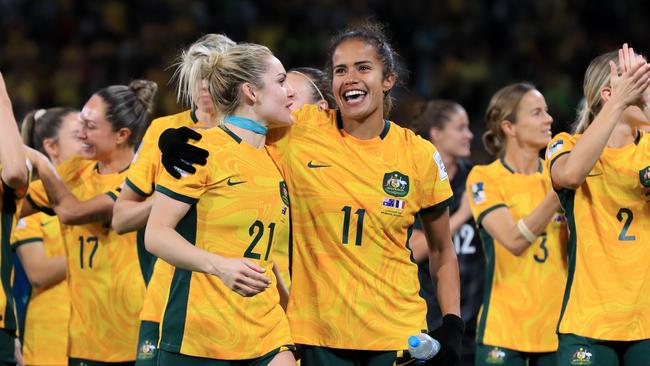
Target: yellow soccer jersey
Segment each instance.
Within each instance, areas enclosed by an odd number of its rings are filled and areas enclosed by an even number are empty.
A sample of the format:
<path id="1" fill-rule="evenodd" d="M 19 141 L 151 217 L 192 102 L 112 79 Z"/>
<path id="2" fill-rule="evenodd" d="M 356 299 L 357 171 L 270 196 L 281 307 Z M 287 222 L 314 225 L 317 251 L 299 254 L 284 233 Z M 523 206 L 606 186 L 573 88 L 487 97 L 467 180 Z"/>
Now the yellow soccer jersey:
<path id="1" fill-rule="evenodd" d="M 158 142 L 160 136 L 167 128 L 190 127 L 205 127 L 203 123 L 198 122 L 195 115 L 192 111 L 188 110 L 180 113 L 155 119 L 148 128 L 128 172 L 125 184 L 141 196 L 148 197 L 153 193 L 157 179 L 164 168 L 161 163 Z M 159 323 L 162 315 L 163 307 L 169 288 L 173 269 L 168 264 L 157 261 L 151 256 L 152 263 L 148 263 L 147 288 L 140 319 Z M 144 246 L 143 236 L 144 230 L 139 230 L 138 235 L 139 248 Z"/>
<path id="2" fill-rule="evenodd" d="M 153 269 L 150 281 L 147 287 L 142 309 L 140 316 L 140 320 L 153 322 L 157 323 L 161 322 L 165 303 L 166 303 L 174 271 L 174 267 L 162 260 L 156 260 Z"/>
<path id="3" fill-rule="evenodd" d="M 256 149 L 241 140 L 230 131 L 218 127 L 201 131 L 203 138 L 196 145 L 211 152 L 206 167 L 197 166 L 197 172 L 177 180 L 163 172 L 155 190 L 192 206 L 177 227 L 177 231 L 193 244 L 209 252 L 227 257 L 246 258 L 261 265 L 273 280 L 272 270 L 273 248 L 277 243 L 277 232 L 289 224 L 287 198 L 282 196 L 284 182 L 277 168 L 265 149 Z M 245 359 L 256 358 L 284 345 L 292 344 L 289 326 L 284 312 L 280 305 L 274 279 L 269 289 L 253 297 L 242 297 L 227 287 L 215 276 L 176 268 L 161 326 L 160 348 L 170 352 L 216 359 Z"/>
<path id="4" fill-rule="evenodd" d="M 133 163 L 129 169 L 125 183 L 133 190 L 140 195 L 146 197 L 150 196 L 153 192 L 155 187 L 156 179 L 164 168 L 160 161 L 160 151 L 158 147 L 158 141 L 162 133 L 168 128 L 191 127 L 205 127 L 205 124 L 197 121 L 196 117 L 192 111 L 188 110 L 180 113 L 155 119 L 148 128 L 144 136 L 141 144 L 134 158 Z"/>
<path id="5" fill-rule="evenodd" d="M 292 285 L 287 313 L 295 343 L 336 348 L 367 350 L 403 350 L 409 336 L 426 329 L 426 303 L 419 295 L 418 269 L 407 245 L 416 214 L 422 210 L 443 208 L 451 202 L 452 194 L 446 171 L 439 154 L 433 146 L 410 131 L 386 120 L 381 136 L 367 140 L 359 140 L 345 133 L 335 110 L 319 111 L 316 106 L 308 105 L 295 112 L 296 124 L 282 133 L 276 133 L 268 142 L 274 147 L 273 156 L 285 172 L 292 206 Z"/>
<path id="6" fill-rule="evenodd" d="M 45 290 L 33 289 L 27 308 L 23 338 L 23 354 L 25 362 L 30 365 L 64 365 L 68 363 L 67 351 L 68 347 L 68 331 L 70 312 L 70 299 L 67 281 L 63 281 Z M 12 243 L 14 250 L 21 245 L 29 245 L 36 242 L 43 243 L 47 257 L 65 255 L 65 250 L 58 220 L 55 216 L 50 216 L 43 213 L 38 213 L 19 220 L 12 236 Z"/>
<path id="7" fill-rule="evenodd" d="M 0 194 L 2 197 L 0 204 L 0 279 L 3 289 L 0 293 L 0 328 L 12 331 L 17 329 L 14 299 L 12 290 L 13 274 L 13 258 L 11 248 L 11 235 L 17 222 L 22 205 L 24 194 L 20 196 L 12 189 L 3 182 L 0 182 Z M 0 173 L 2 168 L 0 165 Z"/>
<path id="8" fill-rule="evenodd" d="M 558 330 L 563 334 L 574 334 L 595 339 L 618 341 L 632 341 L 650 338 L 650 135 L 640 131 L 636 143 L 620 148 L 605 148 L 592 170 L 580 187 L 575 190 L 563 189 L 558 192 L 569 223 L 569 277 L 564 297 L 563 308 Z M 581 135 L 557 134 L 549 145 L 547 154 L 550 167 L 558 157 L 571 151 Z"/>
<path id="9" fill-rule="evenodd" d="M 63 225 L 61 229 L 67 255 L 69 291 L 71 300 L 70 336 L 69 357 L 109 362 L 118 362 L 135 360 L 135 356 L 139 325 L 138 317 L 141 310 L 145 290 L 144 271 L 140 263 L 135 233 L 120 235 L 109 229 L 107 224 L 94 223 L 82 225 L 70 226 Z M 62 179 L 75 196 L 84 201 L 103 193 L 114 196 L 115 187 L 119 187 L 125 178 L 128 171 L 111 174 L 98 174 L 95 161 L 75 157 L 61 164 L 57 169 Z M 41 183 L 30 195 L 32 202 L 42 205 L 39 197 L 44 196 Z"/>
<path id="10" fill-rule="evenodd" d="M 486 284 L 483 305 L 479 315 L 477 337 L 479 343 L 507 348 L 524 352 L 549 352 L 557 350 L 558 344 L 555 331 L 561 308 L 562 293 L 566 280 L 565 247 L 561 240 L 564 219 L 561 213 L 557 213 L 548 225 L 545 232 L 519 256 L 515 256 L 489 234 L 481 224 L 483 218 L 495 208 L 507 207 L 514 222 L 528 215 L 540 204 L 551 187 L 550 180 L 541 162 L 537 173 L 526 175 L 516 173 L 502 160 L 497 160 L 488 165 L 474 167 L 469 174 L 466 185 L 470 196 L 470 205 L 479 230 L 487 260 Z"/>

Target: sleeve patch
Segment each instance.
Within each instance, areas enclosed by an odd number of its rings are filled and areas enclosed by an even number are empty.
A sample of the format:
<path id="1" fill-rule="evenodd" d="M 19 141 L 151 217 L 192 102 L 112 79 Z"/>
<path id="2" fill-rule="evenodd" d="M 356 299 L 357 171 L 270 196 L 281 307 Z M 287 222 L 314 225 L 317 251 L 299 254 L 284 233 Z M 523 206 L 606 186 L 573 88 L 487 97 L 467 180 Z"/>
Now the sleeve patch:
<path id="1" fill-rule="evenodd" d="M 27 227 L 27 223 L 25 219 L 26 218 L 22 218 L 17 221 L 15 229 L 17 230 L 22 229 Z"/>
<path id="2" fill-rule="evenodd" d="M 547 156 L 549 159 L 556 153 L 563 150 L 563 141 L 564 140 L 560 139 L 551 144 L 548 149 Z"/>
<path id="3" fill-rule="evenodd" d="M 440 181 L 444 181 L 448 178 L 448 174 L 441 157 L 440 153 L 436 150 L 434 154 L 433 153 L 433 158 L 437 164 L 439 176 Z"/>
<path id="4" fill-rule="evenodd" d="M 484 189 L 484 183 L 482 182 L 478 182 L 474 184 L 471 184 L 471 190 L 472 196 L 474 203 L 478 205 L 479 204 L 485 202 L 487 198 Z"/>

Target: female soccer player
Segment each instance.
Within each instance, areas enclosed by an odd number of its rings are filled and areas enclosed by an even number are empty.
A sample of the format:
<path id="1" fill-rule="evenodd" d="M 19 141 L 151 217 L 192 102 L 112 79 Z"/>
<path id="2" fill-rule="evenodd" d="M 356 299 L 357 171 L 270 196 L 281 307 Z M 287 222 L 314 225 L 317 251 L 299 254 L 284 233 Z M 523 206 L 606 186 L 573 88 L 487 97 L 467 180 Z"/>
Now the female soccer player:
<path id="1" fill-rule="evenodd" d="M 433 362 L 451 362 L 458 357 L 463 324 L 460 318 L 458 266 L 449 231 L 448 205 L 452 194 L 440 155 L 432 145 L 384 118 L 389 113 L 392 100 L 389 94 L 398 77 L 396 56 L 379 27 L 368 25 L 344 32 L 333 40 L 327 70 L 331 77 L 332 91 L 339 109 L 323 111 L 316 106 L 307 105 L 294 112 L 296 123 L 291 128 L 269 137 L 274 159 L 285 175 L 292 205 L 292 238 L 293 242 L 292 285 L 287 313 L 296 343 L 303 344 L 301 365 L 392 365 L 407 346 L 407 337 L 426 328 L 426 303 L 418 295 L 417 265 L 411 261 L 411 253 L 406 244 L 417 212 L 421 212 L 430 250 L 430 264 L 438 286 L 439 300 L 444 317 L 442 326 L 431 332 L 444 346 Z"/>
<path id="2" fill-rule="evenodd" d="M 339 110 L 320 111 L 316 106 L 305 106 L 294 113 L 296 123 L 284 138 L 274 142 L 276 159 L 285 171 L 292 204 L 293 252 L 291 293 L 287 312 L 295 342 L 303 345 L 302 365 L 393 365 L 400 350 L 406 349 L 408 336 L 426 328 L 426 303 L 418 295 L 417 267 L 406 244 L 416 213 L 421 212 L 431 254 L 431 267 L 437 281 L 442 312 L 445 316 L 442 327 L 433 333 L 443 344 L 442 359 L 453 353 L 456 358 L 462 331 L 462 321 L 459 317 L 459 292 L 457 260 L 450 240 L 448 210 L 451 194 L 446 172 L 439 154 L 432 145 L 384 118 L 390 112 L 390 91 L 397 81 L 398 71 L 396 56 L 379 27 L 368 25 L 343 32 L 332 41 L 326 71 L 331 75 L 332 89 Z"/>
<path id="3" fill-rule="evenodd" d="M 137 249 L 135 234 L 119 235 L 110 229 L 108 222 L 97 221 L 87 224 L 62 227 L 67 257 L 67 270 L 71 304 L 69 348 L 69 365 L 133 364 L 138 332 L 138 316 L 141 309 L 145 286 L 139 255 L 144 252 Z M 83 144 L 80 157 L 72 158 L 60 165 L 58 171 L 70 191 L 82 201 L 107 192 L 114 198 L 114 189 L 121 185 L 134 155 L 134 146 L 139 142 L 146 126 L 157 84 L 149 81 L 137 80 L 128 85 L 114 85 L 100 90 L 88 100 L 81 112 L 83 124 L 79 137 Z M 57 181 L 45 157 L 35 162 L 49 198 L 55 201 L 59 199 L 58 192 L 52 192 L 52 183 Z M 42 207 L 48 205 L 48 201 L 38 200 L 34 198 L 34 203 Z"/>
<path id="4" fill-rule="evenodd" d="M 479 317 L 477 340 L 476 365 L 487 365 L 498 363 L 509 365 L 523 365 L 527 362 L 537 365 L 554 365 L 557 347 L 557 338 L 555 334 L 555 320 L 559 317 L 562 288 L 566 280 L 565 249 L 561 237 L 563 222 L 559 209 L 559 203 L 538 153 L 551 138 L 551 125 L 553 121 L 542 94 L 528 83 L 517 83 L 506 86 L 493 95 L 486 113 L 487 130 L 483 138 L 486 149 L 497 159 L 491 164 L 472 168 L 467 180 L 467 190 L 471 196 L 470 205 L 481 236 L 488 262 L 483 307 Z"/>
<path id="5" fill-rule="evenodd" d="M 51 216 L 40 212 L 20 220 L 12 236 L 12 247 L 18 255 L 32 287 L 25 318 L 25 326 L 23 336 L 23 352 L 26 365 L 67 365 L 68 334 L 70 305 L 66 276 L 66 261 L 64 244 L 57 216 Z M 81 126 L 79 112 L 71 108 L 49 108 L 30 112 L 23 120 L 21 131 L 24 144 L 45 154 L 57 166 L 81 151 L 82 145 L 78 137 Z"/>
<path id="6" fill-rule="evenodd" d="M 21 206 L 29 184 L 29 174 L 25 155 L 18 130 L 11 103 L 2 74 L 0 72 L 0 136 L 2 136 L 2 143 L 0 143 L 0 177 L 2 181 L 0 185 L 0 192 L 2 199 L 0 206 L 0 279 L 2 286 L 0 293 L 0 364 L 10 365 L 17 363 L 14 355 L 15 349 L 17 322 L 15 316 L 11 281 L 13 266 L 10 238 L 16 223 Z"/>
<path id="7" fill-rule="evenodd" d="M 122 190 L 114 206 L 112 222 L 112 227 L 120 234 L 138 230 L 138 241 L 144 246 L 144 227 L 150 213 L 152 200 L 147 198 L 153 194 L 156 182 L 163 169 L 159 150 L 157 146 L 161 133 L 168 128 L 182 128 L 190 136 L 201 138 L 199 134 L 189 128 L 205 128 L 215 126 L 218 118 L 207 88 L 207 83 L 200 78 L 204 64 L 208 62 L 211 54 L 218 53 L 235 44 L 232 40 L 222 34 L 207 34 L 200 38 L 186 50 L 182 52 L 175 74 L 178 80 L 177 94 L 179 101 L 188 102 L 194 107 L 184 112 L 155 119 L 146 131 L 134 162 L 130 167 Z M 148 264 L 144 274 L 148 286 L 140 318 L 141 322 L 136 354 L 138 366 L 156 365 L 156 355 L 159 337 L 159 325 L 173 273 L 173 267 L 166 262 L 153 259 L 154 263 Z M 200 90 L 197 100 L 187 100 L 196 90 Z"/>
<path id="8" fill-rule="evenodd" d="M 280 61 L 265 47 L 252 44 L 233 45 L 210 58 L 204 78 L 208 81 L 212 102 L 225 118 L 220 127 L 202 131 L 202 138 L 197 145 L 211 152 L 213 157 L 192 175 L 182 172 L 180 180 L 164 173 L 157 182 L 156 193 L 146 229 L 146 246 L 153 254 L 176 266 L 161 326 L 159 365 L 296 365 L 289 348 L 293 345 L 287 318 L 279 303 L 279 293 L 272 287 L 275 281 L 262 274 L 271 272 L 273 247 L 276 243 L 278 231 L 285 230 L 289 224 L 286 186 L 278 169 L 264 147 L 267 128 L 292 124 L 290 112 L 292 89 L 286 82 L 286 74 Z"/>
<path id="9" fill-rule="evenodd" d="M 650 350 L 650 222 L 650 137 L 638 127 L 650 124 L 648 117 L 640 108 L 649 108 L 650 65 L 625 44 L 621 50 L 604 54 L 592 60 L 585 74 L 584 83 L 585 105 L 580 112 L 574 134 L 560 133 L 549 144 L 547 156 L 553 184 L 565 209 L 569 227 L 569 275 L 558 329 L 559 339 L 558 365 L 617 365 L 634 366 L 647 365 Z"/>
<path id="10" fill-rule="evenodd" d="M 470 146 L 473 135 L 469 128 L 469 120 L 465 109 L 456 102 L 445 100 L 431 100 L 422 104 L 413 121 L 415 131 L 422 137 L 432 142 L 439 151 L 447 171 L 454 196 L 454 200 L 450 207 L 450 223 L 453 241 L 459 263 L 461 284 L 461 315 L 466 323 L 460 365 L 473 365 L 475 361 L 475 343 L 477 316 L 482 302 L 485 265 L 482 247 L 471 212 L 465 188 L 467 176 L 473 165 L 470 161 L 466 160 L 471 155 Z M 431 281 L 428 262 L 428 250 L 424 234 L 416 221 L 416 227 L 409 241 L 415 259 L 418 264 L 421 293 L 427 302 L 427 324 L 429 329 L 433 329 L 440 325 L 441 317 L 435 289 Z"/>
<path id="11" fill-rule="evenodd" d="M 307 104 L 313 104 L 324 110 L 335 106 L 335 101 L 331 91 L 330 83 L 327 74 L 321 70 L 309 67 L 299 67 L 290 69 L 287 74 L 287 81 L 292 87 L 294 91 L 294 98 L 292 106 L 292 110 L 296 110 Z"/>

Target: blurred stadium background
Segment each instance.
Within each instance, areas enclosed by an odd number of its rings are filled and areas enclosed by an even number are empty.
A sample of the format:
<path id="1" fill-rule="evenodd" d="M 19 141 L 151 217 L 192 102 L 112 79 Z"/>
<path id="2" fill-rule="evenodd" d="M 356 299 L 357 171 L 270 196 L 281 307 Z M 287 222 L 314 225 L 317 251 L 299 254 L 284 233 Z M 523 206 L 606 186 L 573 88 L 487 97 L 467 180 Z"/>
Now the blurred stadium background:
<path id="1" fill-rule="evenodd" d="M 581 92 L 582 76 L 590 59 L 599 54 L 616 49 L 624 40 L 643 53 L 648 47 L 647 11 L 642 1 L 562 0 L 431 0 L 427 1 L 329 0 L 304 1 L 294 0 L 255 1 L 251 0 L 185 1 L 172 0 L 94 1 L 51 0 L 0 0 L 0 69 L 5 76 L 18 120 L 31 108 L 65 105 L 80 108 L 93 91 L 110 84 L 125 83 L 134 78 L 146 78 L 156 81 L 160 87 L 155 110 L 156 117 L 181 110 L 169 81 L 173 71 L 171 67 L 180 50 L 206 32 L 225 33 L 234 40 L 261 43 L 271 48 L 287 67 L 323 66 L 329 37 L 347 25 L 370 18 L 387 25 L 394 44 L 409 72 L 407 83 L 397 92 L 398 102 L 391 119 L 407 126 L 414 105 L 424 98 L 446 98 L 456 100 L 466 107 L 471 118 L 477 161 L 487 161 L 480 142 L 484 111 L 492 93 L 505 84 L 521 80 L 533 82 L 544 93 L 555 121 L 555 131 L 566 130 L 573 119 Z"/>

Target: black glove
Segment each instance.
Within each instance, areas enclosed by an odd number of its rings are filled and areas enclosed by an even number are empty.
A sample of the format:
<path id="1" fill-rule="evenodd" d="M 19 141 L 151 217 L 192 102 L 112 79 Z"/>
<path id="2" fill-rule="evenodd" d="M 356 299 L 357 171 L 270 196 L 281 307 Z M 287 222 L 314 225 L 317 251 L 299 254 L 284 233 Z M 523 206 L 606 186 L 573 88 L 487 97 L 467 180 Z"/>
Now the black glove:
<path id="1" fill-rule="evenodd" d="M 164 131 L 160 136 L 158 144 L 161 154 L 161 161 L 167 172 L 174 177 L 178 179 L 182 176 L 178 169 L 186 172 L 192 174 L 197 171 L 191 164 L 206 165 L 209 154 L 207 150 L 188 144 L 189 139 L 198 141 L 203 137 L 199 133 L 187 127 L 181 127 L 179 128 L 170 128 Z"/>
<path id="2" fill-rule="evenodd" d="M 452 366 L 456 365 L 459 359 L 461 351 L 462 338 L 464 330 L 464 321 L 459 317 L 452 314 L 448 314 L 443 317 L 441 326 L 434 330 L 428 333 L 433 338 L 439 341 L 441 345 L 441 348 L 437 355 L 425 363 L 426 366 Z"/>

